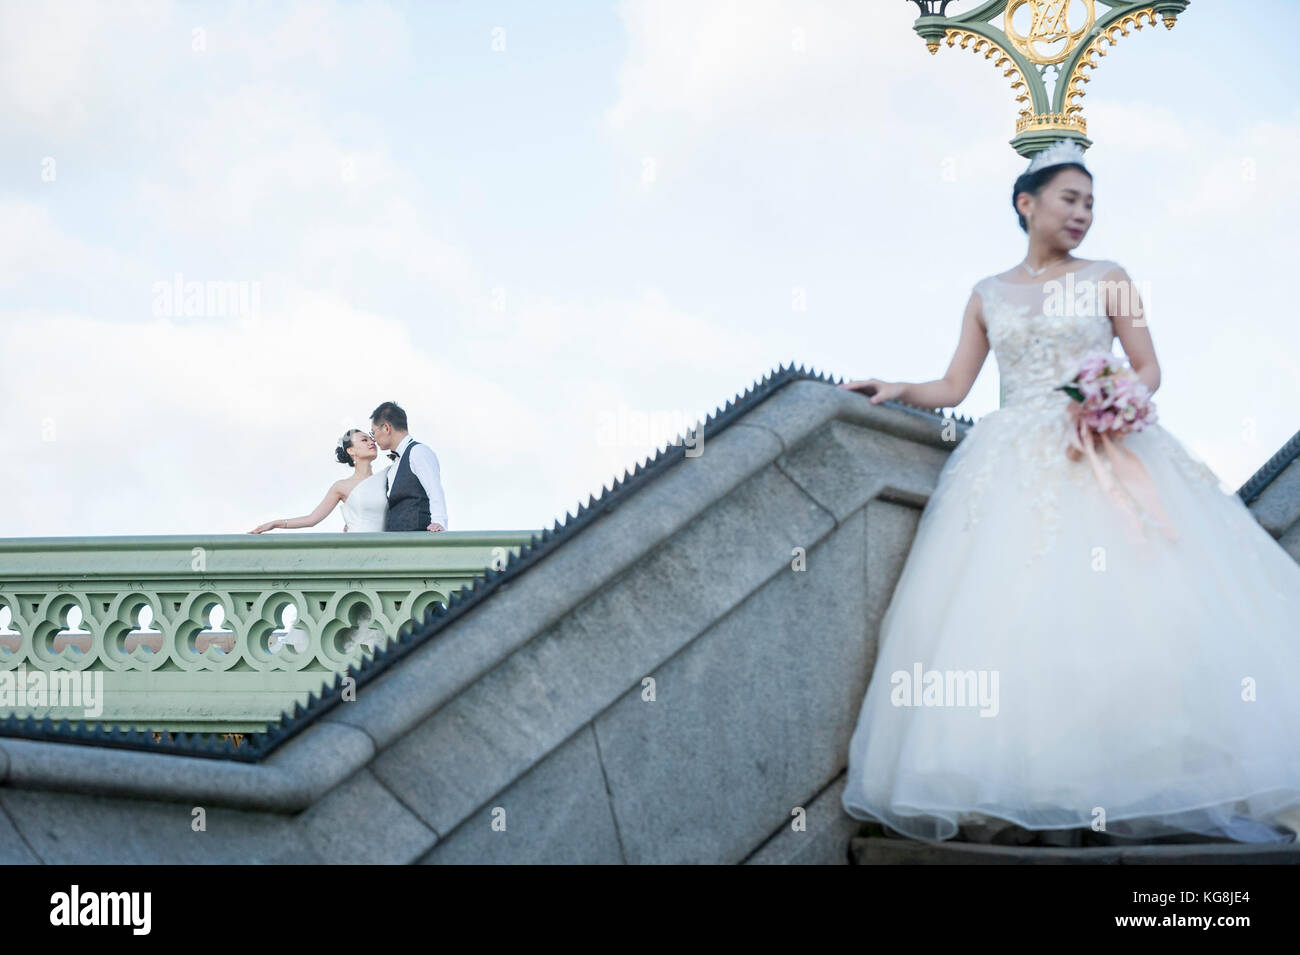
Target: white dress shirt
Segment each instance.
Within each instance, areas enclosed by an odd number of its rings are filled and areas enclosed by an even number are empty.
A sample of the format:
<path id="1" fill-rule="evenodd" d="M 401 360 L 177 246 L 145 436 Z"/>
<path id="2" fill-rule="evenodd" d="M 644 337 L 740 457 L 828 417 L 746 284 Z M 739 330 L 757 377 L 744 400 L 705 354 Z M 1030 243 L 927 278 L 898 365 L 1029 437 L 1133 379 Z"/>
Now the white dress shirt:
<path id="1" fill-rule="evenodd" d="M 386 471 L 386 493 L 391 493 L 392 480 L 403 456 L 409 451 L 411 452 L 409 465 L 412 472 L 420 482 L 429 501 L 431 523 L 440 525 L 445 529 L 449 529 L 445 499 L 440 480 L 440 467 L 436 455 L 430 447 L 423 443 L 418 443 L 412 448 L 413 438 L 408 434 L 395 450 L 398 457 Z"/>

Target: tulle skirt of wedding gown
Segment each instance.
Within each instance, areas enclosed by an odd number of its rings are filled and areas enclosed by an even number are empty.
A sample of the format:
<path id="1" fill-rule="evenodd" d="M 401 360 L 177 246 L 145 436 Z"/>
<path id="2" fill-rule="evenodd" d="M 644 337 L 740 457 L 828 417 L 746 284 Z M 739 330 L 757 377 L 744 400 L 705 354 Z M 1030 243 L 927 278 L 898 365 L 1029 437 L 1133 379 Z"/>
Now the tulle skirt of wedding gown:
<path id="1" fill-rule="evenodd" d="M 1138 536 L 1099 487 L 1087 463 L 1060 462 L 1065 476 L 1049 509 L 1059 515 L 1054 543 L 1044 554 L 1034 551 L 1043 513 L 1030 506 L 1040 487 L 1022 485 L 1024 462 L 1013 450 L 1025 421 L 1008 408 L 982 419 L 952 454 L 923 516 L 881 627 L 877 659 L 851 744 L 844 809 L 909 837 L 948 840 L 967 824 L 1010 823 L 1030 830 L 1099 828 L 1118 837 L 1145 838 L 1188 832 L 1246 842 L 1292 842 L 1300 803 L 1300 566 L 1261 528 L 1238 497 L 1196 476 L 1182 447 L 1158 425 L 1123 440 L 1146 466 L 1179 539 L 1171 543 L 1153 532 Z M 955 694 L 947 697 L 932 685 L 928 704 L 918 672 L 937 671 Z M 967 676 L 977 691 L 983 678 L 984 702 L 965 706 L 954 691 Z M 979 491 L 980 518 L 967 528 L 968 497 Z"/>

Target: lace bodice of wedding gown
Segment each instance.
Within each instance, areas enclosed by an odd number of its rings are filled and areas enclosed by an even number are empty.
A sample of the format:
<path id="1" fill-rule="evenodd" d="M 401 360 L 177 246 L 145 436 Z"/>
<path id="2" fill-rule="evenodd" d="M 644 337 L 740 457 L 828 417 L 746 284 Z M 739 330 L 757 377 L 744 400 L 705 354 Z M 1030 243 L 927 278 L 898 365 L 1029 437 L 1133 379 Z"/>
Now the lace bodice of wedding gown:
<path id="1" fill-rule="evenodd" d="M 386 477 L 387 467 L 377 471 L 353 488 L 341 505 L 345 524 L 350 532 L 374 532 L 383 530 L 385 514 L 387 506 Z"/>
<path id="2" fill-rule="evenodd" d="M 1097 285 L 1105 274 L 1119 267 L 1110 260 L 1098 260 L 1062 278 L 1040 283 L 1016 284 L 994 277 L 986 278 L 975 286 L 982 302 L 989 344 L 996 358 L 1004 393 L 1004 407 L 1023 406 L 1042 411 L 1068 405 L 1068 396 L 1052 390 L 1074 374 L 1079 360 L 1091 351 L 1111 351 L 1115 333 Z"/>
<path id="3" fill-rule="evenodd" d="M 1115 335 L 1103 292 L 1104 277 L 1120 267 L 1112 260 L 1097 260 L 1060 278 L 1025 284 L 1013 283 L 991 276 L 980 281 L 973 290 L 980 296 L 988 340 L 997 362 L 1004 394 L 1002 407 L 979 420 L 980 441 L 971 441 L 974 431 L 954 450 L 949 463 L 950 476 L 968 497 L 968 528 L 981 518 L 981 500 L 996 461 L 1017 457 L 1021 492 L 1038 514 L 1039 554 L 1052 545 L 1059 520 L 1062 493 L 1096 480 L 1085 462 L 1070 462 L 1066 455 L 1069 440 L 1068 395 L 1054 389 L 1072 377 L 1082 359 L 1092 351 L 1112 351 Z M 1226 491 L 1219 479 L 1157 424 L 1130 438 L 1157 442 L 1185 474 Z"/>

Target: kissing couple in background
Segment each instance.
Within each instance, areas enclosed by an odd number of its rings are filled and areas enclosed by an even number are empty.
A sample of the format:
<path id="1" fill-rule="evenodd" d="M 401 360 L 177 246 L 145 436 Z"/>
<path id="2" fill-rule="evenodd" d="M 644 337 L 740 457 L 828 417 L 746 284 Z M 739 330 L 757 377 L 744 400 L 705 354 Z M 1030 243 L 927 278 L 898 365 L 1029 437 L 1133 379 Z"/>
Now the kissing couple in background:
<path id="1" fill-rule="evenodd" d="M 447 529 L 447 515 L 437 456 L 430 447 L 412 439 L 408 432 L 407 414 L 395 402 L 384 402 L 371 414 L 371 430 L 350 429 L 339 439 L 336 449 L 336 460 L 355 469 L 354 475 L 334 483 L 316 509 L 306 516 L 274 520 L 260 525 L 249 533 L 262 533 L 275 528 L 289 529 L 316 526 L 341 504 L 345 523 L 344 530 L 349 532 L 414 531 L 439 532 Z M 377 471 L 371 467 L 382 449 L 390 461 Z"/>

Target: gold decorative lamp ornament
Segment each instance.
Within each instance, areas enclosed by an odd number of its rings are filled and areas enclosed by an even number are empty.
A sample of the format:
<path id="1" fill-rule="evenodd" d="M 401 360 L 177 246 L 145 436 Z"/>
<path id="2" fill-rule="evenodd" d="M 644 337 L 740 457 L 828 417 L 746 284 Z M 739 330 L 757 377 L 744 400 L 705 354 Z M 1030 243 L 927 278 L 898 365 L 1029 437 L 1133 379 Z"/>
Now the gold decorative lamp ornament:
<path id="1" fill-rule="evenodd" d="M 1073 139 L 1084 149 L 1091 147 L 1081 101 L 1093 70 L 1120 38 L 1161 21 L 1170 30 L 1191 0 L 990 0 L 963 14 L 947 17 L 947 7 L 955 0 L 907 0 L 918 5 L 921 14 L 914 27 L 933 54 L 944 44 L 984 55 L 1010 82 L 1017 103 L 1021 104 L 1012 145 L 1022 156 L 1031 157 L 1063 139 Z M 1047 91 L 1050 73 L 1052 92 Z"/>

